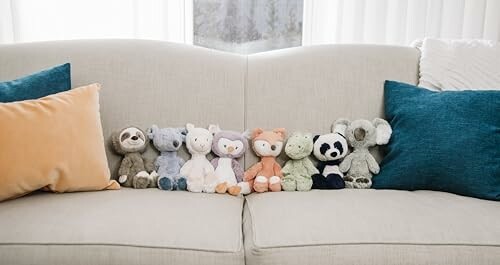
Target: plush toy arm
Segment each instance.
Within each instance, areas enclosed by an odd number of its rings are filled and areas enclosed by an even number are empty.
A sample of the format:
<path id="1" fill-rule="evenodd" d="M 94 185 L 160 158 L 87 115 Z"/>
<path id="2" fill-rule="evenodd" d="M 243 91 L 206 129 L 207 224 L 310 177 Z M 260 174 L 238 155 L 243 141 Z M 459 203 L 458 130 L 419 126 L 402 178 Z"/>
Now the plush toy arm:
<path id="1" fill-rule="evenodd" d="M 214 169 L 216 169 L 218 165 L 218 161 L 219 159 L 217 156 L 215 159 L 214 157 L 211 161 L 211 163 Z"/>
<path id="2" fill-rule="evenodd" d="M 126 158 L 123 158 L 120 166 L 118 174 L 119 176 L 123 176 L 124 175 L 129 176 L 132 165 L 132 162 L 130 158 L 128 157 L 124 157 Z"/>
<path id="3" fill-rule="evenodd" d="M 348 171 L 349 171 L 352 162 L 353 156 L 349 155 L 348 154 L 340 164 L 339 166 L 339 170 L 344 173 Z"/>
<path id="4" fill-rule="evenodd" d="M 287 175 L 291 173 L 293 171 L 291 163 L 288 161 L 287 161 L 284 166 L 281 170 L 282 174 L 286 176 Z"/>
<path id="5" fill-rule="evenodd" d="M 181 167 L 185 164 L 185 160 L 182 158 L 178 157 L 178 162 Z"/>
<path id="6" fill-rule="evenodd" d="M 310 160 L 306 158 L 306 159 L 303 160 L 303 164 L 306 169 L 308 173 L 308 175 L 313 176 L 311 175 L 318 174 L 319 172 L 319 171 Z"/>
<path id="7" fill-rule="evenodd" d="M 244 174 L 244 179 L 245 181 L 249 181 L 255 178 L 259 171 L 260 172 L 262 169 L 262 163 L 260 162 L 258 162 L 247 170 Z"/>
<path id="8" fill-rule="evenodd" d="M 215 172 L 214 168 L 211 163 L 207 160 L 206 162 L 205 160 L 204 173 L 205 175 L 209 175 L 214 173 Z"/>
<path id="9" fill-rule="evenodd" d="M 380 168 L 377 162 L 374 157 L 370 154 L 368 153 L 366 157 L 366 161 L 369 169 L 373 174 L 378 174 L 380 170 Z"/>
<path id="10" fill-rule="evenodd" d="M 244 171 L 240 164 L 236 159 L 232 159 L 232 168 L 234 173 L 237 180 L 237 182 L 239 182 L 243 181 L 244 173 Z"/>
<path id="11" fill-rule="evenodd" d="M 147 159 L 143 157 L 145 168 L 148 173 L 150 173 L 156 170 L 155 161 L 151 159 Z"/>
<path id="12" fill-rule="evenodd" d="M 279 177 L 283 178 L 283 174 L 281 166 L 276 162 L 275 162 L 273 166 L 274 175 Z"/>
<path id="13" fill-rule="evenodd" d="M 188 176 L 191 170 L 192 166 L 192 161 L 188 160 L 190 161 L 188 161 L 182 166 L 180 170 L 180 174 L 183 176 Z"/>

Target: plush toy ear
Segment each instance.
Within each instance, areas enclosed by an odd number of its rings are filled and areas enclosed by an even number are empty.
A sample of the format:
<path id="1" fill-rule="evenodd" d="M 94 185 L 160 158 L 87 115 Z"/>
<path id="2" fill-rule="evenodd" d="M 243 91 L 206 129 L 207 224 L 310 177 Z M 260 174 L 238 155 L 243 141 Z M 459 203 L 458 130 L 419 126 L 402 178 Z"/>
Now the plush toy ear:
<path id="1" fill-rule="evenodd" d="M 350 124 L 350 122 L 349 120 L 344 118 L 339 118 L 341 119 L 337 119 L 332 125 L 331 130 L 332 133 L 338 133 L 342 135 L 343 136 L 345 136 L 347 128 Z"/>
<path id="2" fill-rule="evenodd" d="M 210 124 L 212 125 L 209 125 L 208 129 L 210 133 L 214 136 L 214 135 L 222 130 L 220 128 L 219 125 L 216 125 Z"/>
<path id="3" fill-rule="evenodd" d="M 320 136 L 321 135 L 315 135 L 313 138 L 313 143 L 315 143 Z"/>
<path id="4" fill-rule="evenodd" d="M 389 141 L 392 133 L 392 129 L 390 125 L 386 120 L 378 118 L 375 118 L 372 123 L 376 129 L 376 143 L 379 145 L 387 144 Z"/>
<path id="5" fill-rule="evenodd" d="M 284 128 L 276 128 L 272 130 L 274 131 L 273 132 L 281 135 L 281 136 L 284 140 L 286 137 L 286 129 Z"/>
<path id="6" fill-rule="evenodd" d="M 257 137 L 261 134 L 262 134 L 264 130 L 261 128 L 256 128 L 252 131 L 251 135 L 251 139 L 255 139 Z"/>
<path id="7" fill-rule="evenodd" d="M 195 126 L 193 124 L 189 123 L 187 125 L 186 123 L 186 128 L 187 132 L 189 132 L 195 128 Z"/>
<path id="8" fill-rule="evenodd" d="M 186 128 L 185 128 L 179 127 L 181 128 L 177 128 L 177 131 L 180 133 L 182 141 L 185 142 L 186 138 L 187 132 Z"/>
<path id="9" fill-rule="evenodd" d="M 155 134 L 157 133 L 159 129 L 157 125 L 152 125 L 150 129 L 149 127 L 146 132 L 148 138 L 152 140 L 153 139 Z"/>
<path id="10" fill-rule="evenodd" d="M 303 135 L 307 138 L 312 138 L 312 136 L 313 138 L 312 133 L 306 133 Z"/>
<path id="11" fill-rule="evenodd" d="M 244 131 L 241 135 L 243 138 L 247 139 L 251 139 L 251 137 L 252 135 L 250 130 L 248 130 Z"/>

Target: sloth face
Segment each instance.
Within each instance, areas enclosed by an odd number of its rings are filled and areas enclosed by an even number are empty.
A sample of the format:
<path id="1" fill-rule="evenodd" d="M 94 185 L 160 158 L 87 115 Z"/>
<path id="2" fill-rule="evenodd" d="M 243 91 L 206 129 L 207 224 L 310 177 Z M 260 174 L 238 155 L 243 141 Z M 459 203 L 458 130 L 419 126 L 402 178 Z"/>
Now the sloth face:
<path id="1" fill-rule="evenodd" d="M 142 131 L 134 127 L 130 127 L 125 129 L 120 133 L 119 138 L 120 144 L 123 150 L 129 152 L 135 152 L 141 150 L 144 146 L 146 142 L 145 137 L 145 136 Z"/>

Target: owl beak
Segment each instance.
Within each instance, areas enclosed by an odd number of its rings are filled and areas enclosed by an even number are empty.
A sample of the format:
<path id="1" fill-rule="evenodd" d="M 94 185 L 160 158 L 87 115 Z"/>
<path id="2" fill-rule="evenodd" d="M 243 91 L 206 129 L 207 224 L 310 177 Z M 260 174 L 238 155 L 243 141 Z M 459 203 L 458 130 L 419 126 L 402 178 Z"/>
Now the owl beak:
<path id="1" fill-rule="evenodd" d="M 233 146 L 229 146 L 228 148 L 227 146 L 227 151 L 230 153 L 234 151 L 234 147 Z"/>

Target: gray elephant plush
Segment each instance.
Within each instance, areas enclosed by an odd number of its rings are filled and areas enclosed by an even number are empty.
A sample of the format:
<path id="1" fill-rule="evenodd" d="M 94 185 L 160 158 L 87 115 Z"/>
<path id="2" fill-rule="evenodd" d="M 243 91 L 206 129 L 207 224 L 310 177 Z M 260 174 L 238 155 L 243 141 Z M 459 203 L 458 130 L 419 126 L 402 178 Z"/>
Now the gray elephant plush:
<path id="1" fill-rule="evenodd" d="M 186 190 L 187 186 L 186 177 L 180 175 L 180 168 L 184 165 L 185 161 L 177 155 L 177 152 L 185 141 L 187 132 L 185 128 L 160 128 L 153 124 L 152 127 L 147 131 L 148 138 L 152 140 L 155 147 L 160 152 L 160 156 L 157 157 L 154 163 L 155 168 L 159 176 L 157 182 L 158 188 L 164 190 Z"/>
<path id="2" fill-rule="evenodd" d="M 350 122 L 349 120 L 343 119 L 337 120 L 334 124 L 344 124 L 346 127 L 346 137 L 349 144 L 353 149 L 353 151 L 345 157 L 339 168 L 342 172 L 346 173 L 344 177 L 346 188 L 370 188 L 372 184 L 372 176 L 379 173 L 380 168 L 376 160 L 369 152 L 369 148 L 378 145 L 383 145 L 388 143 L 392 133 L 392 130 L 388 122 L 379 118 L 375 118 L 372 123 L 371 121 L 361 119 Z"/>
<path id="3" fill-rule="evenodd" d="M 157 175 L 154 171 L 153 164 L 144 158 L 142 154 L 146 149 L 148 145 L 148 140 L 145 136 L 145 133 L 139 128 L 131 126 L 123 129 L 118 132 L 114 132 L 111 137 L 112 144 L 116 152 L 124 156 L 121 162 L 118 173 L 119 177 L 118 182 L 125 187 L 131 187 L 139 189 L 142 188 L 149 188 L 156 187 L 156 179 Z"/>

